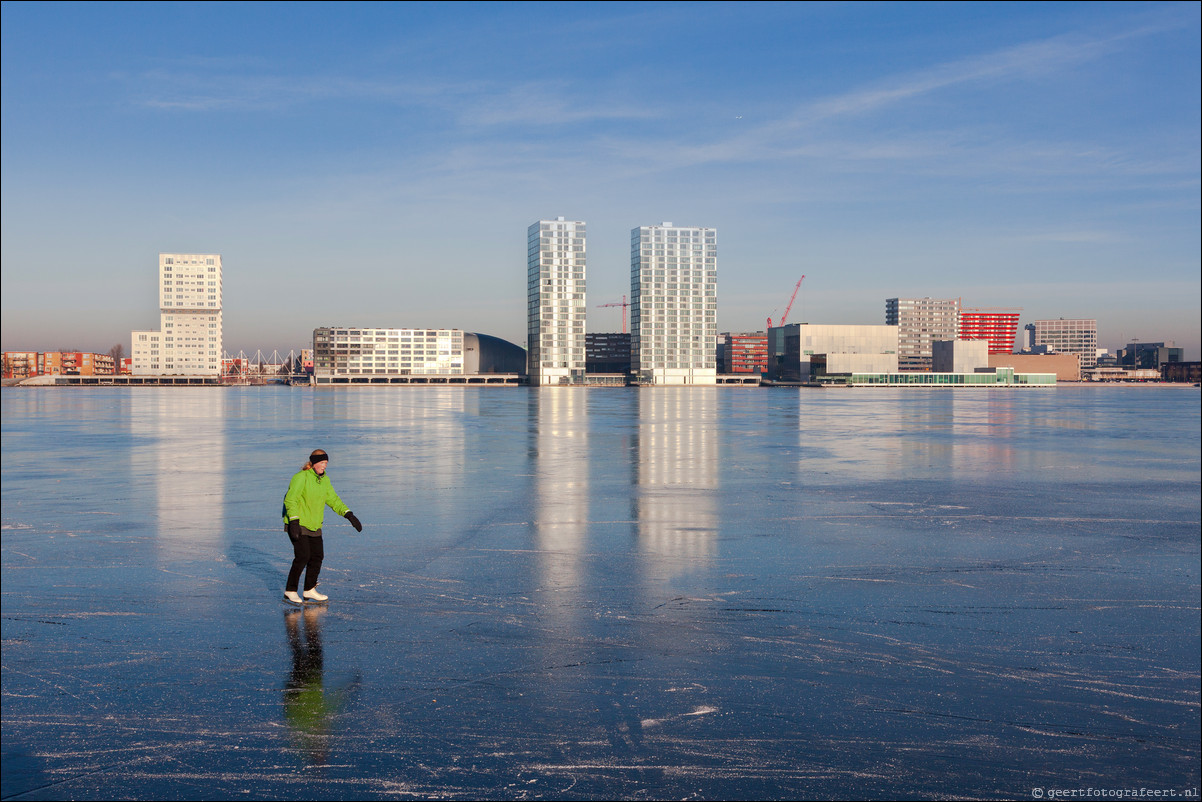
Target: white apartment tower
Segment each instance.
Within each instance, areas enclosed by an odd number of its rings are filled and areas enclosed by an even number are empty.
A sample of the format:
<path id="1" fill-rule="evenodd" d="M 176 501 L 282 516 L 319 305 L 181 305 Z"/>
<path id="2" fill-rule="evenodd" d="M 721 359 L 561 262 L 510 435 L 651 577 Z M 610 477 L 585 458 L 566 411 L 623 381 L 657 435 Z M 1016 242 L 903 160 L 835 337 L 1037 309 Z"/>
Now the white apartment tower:
<path id="1" fill-rule="evenodd" d="M 220 375 L 222 361 L 222 260 L 219 254 L 173 254 L 159 254 L 159 289 L 160 329 L 156 331 L 132 331 L 131 336 L 132 374 L 137 375 Z"/>
<path id="2" fill-rule="evenodd" d="M 898 326 L 898 368 L 902 371 L 932 371 L 932 342 L 958 339 L 961 304 L 960 299 L 935 299 L 926 298 L 892 298 L 886 300 L 886 325 Z"/>
<path id="3" fill-rule="evenodd" d="M 668 221 L 656 226 L 644 226 L 631 231 L 631 369 L 637 383 L 655 385 L 716 385 L 717 294 L 716 229 L 675 226 Z"/>
<path id="4" fill-rule="evenodd" d="M 530 384 L 535 386 L 583 384 L 585 379 L 586 261 L 586 224 L 582 221 L 567 221 L 562 216 L 552 220 L 541 220 L 528 226 L 528 372 Z"/>

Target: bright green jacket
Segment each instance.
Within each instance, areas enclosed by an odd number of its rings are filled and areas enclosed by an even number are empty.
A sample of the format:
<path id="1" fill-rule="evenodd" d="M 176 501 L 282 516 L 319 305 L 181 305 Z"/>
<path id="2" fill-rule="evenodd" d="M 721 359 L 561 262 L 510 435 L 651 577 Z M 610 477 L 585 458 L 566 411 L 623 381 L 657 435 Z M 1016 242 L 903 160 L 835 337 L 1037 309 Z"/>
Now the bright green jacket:
<path id="1" fill-rule="evenodd" d="M 293 519 L 298 519 L 301 526 L 311 531 L 321 530 L 324 514 L 324 507 L 329 506 L 338 516 L 345 516 L 349 509 L 339 497 L 333 487 L 328 475 L 318 476 L 312 469 L 300 471 L 293 476 L 284 499 L 284 506 L 286 522 Z"/>

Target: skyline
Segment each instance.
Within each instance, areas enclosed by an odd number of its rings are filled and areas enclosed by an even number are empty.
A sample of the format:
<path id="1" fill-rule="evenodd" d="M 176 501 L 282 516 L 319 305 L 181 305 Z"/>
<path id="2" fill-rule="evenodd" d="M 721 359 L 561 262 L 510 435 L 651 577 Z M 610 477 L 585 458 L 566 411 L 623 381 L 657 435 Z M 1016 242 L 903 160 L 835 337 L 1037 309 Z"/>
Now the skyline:
<path id="1" fill-rule="evenodd" d="M 155 281 L 159 252 L 221 253 L 225 264 L 225 350 L 302 348 L 318 325 L 457 327 L 526 344 L 526 229 L 532 221 L 563 216 L 589 225 L 588 332 L 618 331 L 621 310 L 596 308 L 630 293 L 629 230 L 663 221 L 718 229 L 718 330 L 756 330 L 783 308 L 799 275 L 806 274 L 792 322 L 882 323 L 887 297 L 960 297 L 968 307 L 1023 307 L 1022 319 L 1094 318 L 1101 346 L 1113 350 L 1134 339 L 1174 341 L 1196 360 L 1202 338 L 1199 269 L 1200 14 L 1198 4 L 956 5 L 569 5 L 104 5 L 5 4 L 1 13 L 3 349 L 77 347 L 103 351 L 158 320 Z"/>

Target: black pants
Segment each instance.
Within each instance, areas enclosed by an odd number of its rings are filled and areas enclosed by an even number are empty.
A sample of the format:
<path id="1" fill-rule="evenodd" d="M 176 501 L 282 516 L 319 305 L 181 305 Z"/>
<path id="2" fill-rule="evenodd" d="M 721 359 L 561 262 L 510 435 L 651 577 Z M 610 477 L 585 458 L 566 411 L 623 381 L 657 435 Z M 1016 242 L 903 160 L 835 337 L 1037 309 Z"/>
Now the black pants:
<path id="1" fill-rule="evenodd" d="M 297 591 L 301 572 L 305 570 L 304 590 L 310 590 L 316 587 L 318 576 L 324 556 L 323 540 L 320 529 L 311 534 L 309 529 L 301 527 L 301 535 L 293 542 L 294 552 L 294 558 L 287 578 L 286 591 Z"/>

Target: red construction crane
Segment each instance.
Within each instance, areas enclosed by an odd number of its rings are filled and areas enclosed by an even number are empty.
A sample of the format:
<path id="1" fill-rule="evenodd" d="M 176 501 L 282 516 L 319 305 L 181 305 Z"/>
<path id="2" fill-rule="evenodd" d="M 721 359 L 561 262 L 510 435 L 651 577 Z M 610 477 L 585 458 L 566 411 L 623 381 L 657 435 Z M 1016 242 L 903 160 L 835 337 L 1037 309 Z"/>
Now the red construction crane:
<path id="1" fill-rule="evenodd" d="M 796 284 L 790 299 L 779 322 L 778 326 L 784 326 L 788 315 L 795 300 L 805 275 L 802 275 Z M 767 319 L 767 326 L 766 331 L 773 327 L 772 319 L 769 315 Z"/>
<path id="2" fill-rule="evenodd" d="M 618 306 L 622 307 L 622 333 L 626 333 L 627 325 L 627 307 L 630 305 L 627 301 L 627 296 L 623 294 L 621 302 L 601 304 L 596 308 L 610 307 L 614 307 Z"/>

